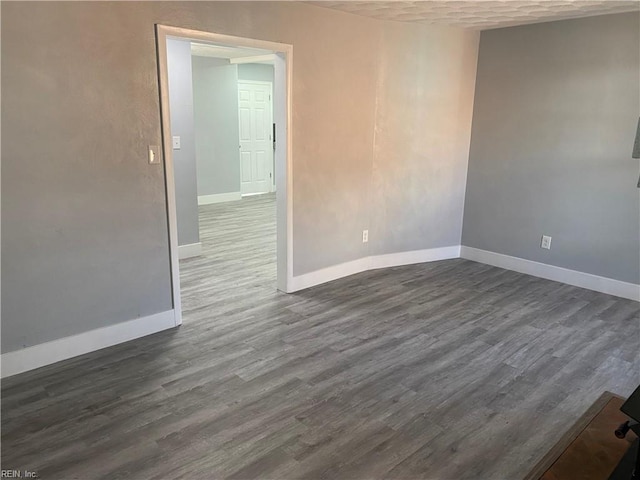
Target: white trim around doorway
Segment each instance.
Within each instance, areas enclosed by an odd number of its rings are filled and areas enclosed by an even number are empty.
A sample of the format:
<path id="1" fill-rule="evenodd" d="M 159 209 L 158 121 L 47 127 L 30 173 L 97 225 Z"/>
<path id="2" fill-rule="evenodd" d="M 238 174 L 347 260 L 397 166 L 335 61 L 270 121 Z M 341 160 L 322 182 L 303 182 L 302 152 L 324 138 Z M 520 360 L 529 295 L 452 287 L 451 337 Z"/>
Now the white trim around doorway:
<path id="1" fill-rule="evenodd" d="M 293 46 L 286 44 L 188 29 L 178 27 L 156 24 L 158 72 L 160 92 L 161 121 L 168 224 L 169 248 L 172 285 L 173 306 L 176 327 L 182 323 L 179 265 L 179 252 L 177 234 L 177 215 L 172 140 L 170 126 L 167 55 L 167 38 L 173 38 L 234 47 L 246 47 L 266 50 L 274 53 L 274 76 L 272 114 L 277 126 L 279 137 L 285 140 L 280 142 L 275 154 L 276 169 L 275 174 L 278 190 L 276 194 L 277 214 L 277 288 L 287 293 L 293 291 L 293 268 L 292 193 L 292 136 L 291 132 L 292 110 L 292 76 Z"/>

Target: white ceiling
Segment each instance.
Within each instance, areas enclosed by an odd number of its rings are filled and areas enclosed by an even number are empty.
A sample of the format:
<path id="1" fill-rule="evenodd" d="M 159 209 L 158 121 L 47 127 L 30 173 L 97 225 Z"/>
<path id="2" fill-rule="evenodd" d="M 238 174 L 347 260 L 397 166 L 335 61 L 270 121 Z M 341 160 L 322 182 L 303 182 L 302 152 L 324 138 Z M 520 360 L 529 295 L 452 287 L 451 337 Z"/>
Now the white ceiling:
<path id="1" fill-rule="evenodd" d="M 566 19 L 622 12 L 640 11 L 640 0 L 531 0 L 527 1 L 515 0 L 424 0 L 422 1 L 318 1 L 310 2 L 315 5 L 378 19 L 423 24 L 439 24 L 480 30 Z"/>

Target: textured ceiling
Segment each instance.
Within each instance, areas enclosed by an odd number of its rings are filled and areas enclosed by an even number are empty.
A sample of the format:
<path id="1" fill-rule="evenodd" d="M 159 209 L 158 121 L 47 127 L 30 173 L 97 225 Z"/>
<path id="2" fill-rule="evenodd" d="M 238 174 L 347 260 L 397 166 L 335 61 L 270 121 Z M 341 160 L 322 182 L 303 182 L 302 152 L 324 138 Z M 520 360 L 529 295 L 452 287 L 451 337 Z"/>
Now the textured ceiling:
<path id="1" fill-rule="evenodd" d="M 425 0 L 423 1 L 313 1 L 315 5 L 378 19 L 423 24 L 440 24 L 480 30 L 557 20 L 640 10 L 640 0 L 532 0 L 528 1 L 512 0 Z"/>

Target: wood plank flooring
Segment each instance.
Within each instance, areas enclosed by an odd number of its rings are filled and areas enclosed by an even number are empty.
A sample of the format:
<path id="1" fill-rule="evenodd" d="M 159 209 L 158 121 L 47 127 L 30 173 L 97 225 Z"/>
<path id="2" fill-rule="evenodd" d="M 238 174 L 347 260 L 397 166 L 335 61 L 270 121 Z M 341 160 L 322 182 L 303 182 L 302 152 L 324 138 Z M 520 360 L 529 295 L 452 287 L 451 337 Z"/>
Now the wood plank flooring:
<path id="1" fill-rule="evenodd" d="M 366 478 L 477 479 L 521 479 L 605 389 L 626 397 L 640 381 L 640 304 L 460 259 L 367 272 L 287 296 L 275 290 L 275 203 L 272 195 L 232 203 L 201 207 L 203 256 L 181 262 L 184 311 L 184 326 L 7 379 L 2 382 L 2 469 L 35 470 L 42 479 L 82 479 L 362 479 Z"/>

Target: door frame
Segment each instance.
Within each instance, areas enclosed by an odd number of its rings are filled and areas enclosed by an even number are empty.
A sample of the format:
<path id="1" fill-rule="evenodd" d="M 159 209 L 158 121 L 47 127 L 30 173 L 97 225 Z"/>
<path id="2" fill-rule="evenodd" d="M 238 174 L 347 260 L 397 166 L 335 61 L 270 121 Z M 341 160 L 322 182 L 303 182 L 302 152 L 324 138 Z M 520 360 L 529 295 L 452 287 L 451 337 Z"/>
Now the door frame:
<path id="1" fill-rule="evenodd" d="M 279 134 L 285 139 L 275 153 L 277 190 L 276 194 L 277 246 L 277 289 L 287 293 L 293 291 L 292 162 L 292 79 L 293 45 L 227 35 L 159 24 L 156 24 L 156 47 L 160 101 L 160 109 L 166 200 L 166 208 L 168 223 L 170 265 L 173 303 L 176 327 L 182 323 L 177 227 L 176 199 L 169 102 L 167 52 L 167 38 L 173 38 L 227 46 L 256 48 L 270 51 L 275 54 L 272 111 Z"/>
<path id="2" fill-rule="evenodd" d="M 269 125 L 272 131 L 272 127 L 274 120 L 274 115 L 273 82 L 268 81 L 256 80 L 250 80 L 238 79 L 238 85 L 242 84 L 265 85 L 270 86 L 270 101 L 269 99 L 270 107 L 270 121 Z M 270 170 L 272 170 L 272 174 L 271 181 L 269 187 L 269 193 L 272 193 L 276 191 L 275 186 L 275 170 L 274 166 L 275 162 L 275 152 L 272 147 L 271 150 L 272 154 Z M 271 138 L 271 142 L 273 143 L 274 138 Z M 272 136 L 272 132 L 268 135 Z"/>

